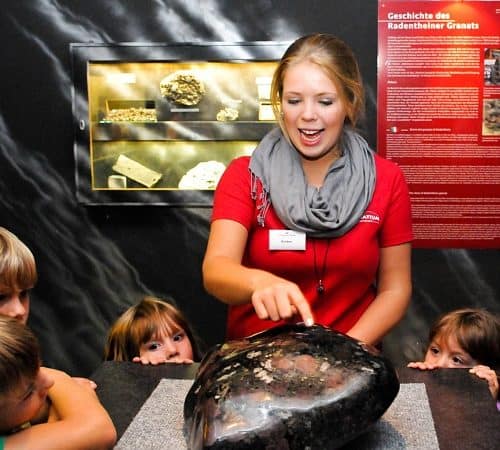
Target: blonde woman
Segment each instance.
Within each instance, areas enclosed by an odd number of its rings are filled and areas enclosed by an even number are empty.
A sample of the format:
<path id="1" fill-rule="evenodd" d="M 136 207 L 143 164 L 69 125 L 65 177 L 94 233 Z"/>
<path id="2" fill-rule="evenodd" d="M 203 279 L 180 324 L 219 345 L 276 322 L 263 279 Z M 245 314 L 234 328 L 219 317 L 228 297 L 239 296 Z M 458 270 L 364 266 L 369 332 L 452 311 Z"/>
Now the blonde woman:
<path id="1" fill-rule="evenodd" d="M 271 86 L 271 98 L 279 126 L 265 136 L 251 155 L 235 159 L 227 168 L 216 189 L 208 243 L 203 263 L 203 279 L 206 290 L 229 306 L 226 338 L 241 338 L 288 321 L 321 324 L 371 344 L 377 344 L 402 318 L 409 304 L 411 293 L 411 275 L 410 271 L 412 231 L 409 192 L 401 170 L 397 165 L 377 155 L 355 129 L 364 107 L 364 90 L 356 59 L 350 47 L 335 36 L 319 33 L 299 38 L 288 48 L 278 64 Z"/>

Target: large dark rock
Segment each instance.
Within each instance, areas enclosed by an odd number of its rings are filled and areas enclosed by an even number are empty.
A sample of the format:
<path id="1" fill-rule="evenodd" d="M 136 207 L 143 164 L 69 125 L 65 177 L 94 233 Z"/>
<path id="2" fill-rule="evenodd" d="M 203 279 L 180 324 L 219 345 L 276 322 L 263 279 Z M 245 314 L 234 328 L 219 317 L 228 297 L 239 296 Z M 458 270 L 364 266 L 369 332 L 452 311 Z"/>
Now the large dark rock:
<path id="1" fill-rule="evenodd" d="M 308 328 L 300 324 L 282 326 L 239 340 L 232 341 L 212 347 L 201 363 L 194 383 L 184 402 L 185 434 L 189 450 L 208 449 L 268 449 L 316 449 L 321 450 L 338 448 L 365 431 L 378 420 L 390 405 L 399 391 L 399 383 L 395 370 L 387 359 L 377 355 L 375 350 L 344 335 L 318 325 Z"/>

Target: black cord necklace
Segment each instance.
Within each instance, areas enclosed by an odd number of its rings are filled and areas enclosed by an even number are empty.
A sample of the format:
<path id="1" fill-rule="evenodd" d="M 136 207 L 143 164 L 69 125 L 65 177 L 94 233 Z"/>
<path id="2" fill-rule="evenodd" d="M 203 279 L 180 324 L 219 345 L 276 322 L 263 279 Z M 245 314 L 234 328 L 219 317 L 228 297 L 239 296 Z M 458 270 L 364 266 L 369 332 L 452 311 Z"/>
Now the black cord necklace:
<path id="1" fill-rule="evenodd" d="M 316 289 L 318 294 L 321 295 L 325 292 L 325 287 L 323 281 L 325 275 L 327 258 L 330 246 L 331 240 L 332 239 L 328 239 L 326 249 L 324 254 L 321 268 L 321 272 L 319 272 L 316 255 L 316 240 L 311 241 L 313 245 L 314 263 L 314 267 L 315 275 L 317 280 L 317 284 Z"/>

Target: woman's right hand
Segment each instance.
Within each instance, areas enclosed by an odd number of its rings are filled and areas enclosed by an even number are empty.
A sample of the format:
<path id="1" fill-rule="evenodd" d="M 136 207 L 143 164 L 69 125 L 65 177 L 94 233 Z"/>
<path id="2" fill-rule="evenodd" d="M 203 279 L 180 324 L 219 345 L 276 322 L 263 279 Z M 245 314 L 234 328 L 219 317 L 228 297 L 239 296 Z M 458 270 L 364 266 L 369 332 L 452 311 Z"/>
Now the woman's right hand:
<path id="1" fill-rule="evenodd" d="M 273 321 L 286 320 L 291 318 L 298 313 L 307 327 L 314 324 L 314 318 L 308 302 L 296 284 L 285 280 L 280 281 L 254 291 L 251 298 L 252 304 L 257 315 L 261 320 L 269 319 Z"/>
<path id="2" fill-rule="evenodd" d="M 299 314 L 306 325 L 311 326 L 314 321 L 310 306 L 297 284 L 275 275 L 267 271 L 243 266 L 242 261 L 247 244 L 248 230 L 236 221 L 221 219 L 212 222 L 211 229 L 203 264 L 203 279 L 205 288 L 209 293 L 230 305 L 236 305 L 251 302 L 257 315 L 261 319 L 269 319 L 274 321 L 290 319 L 294 315 Z"/>

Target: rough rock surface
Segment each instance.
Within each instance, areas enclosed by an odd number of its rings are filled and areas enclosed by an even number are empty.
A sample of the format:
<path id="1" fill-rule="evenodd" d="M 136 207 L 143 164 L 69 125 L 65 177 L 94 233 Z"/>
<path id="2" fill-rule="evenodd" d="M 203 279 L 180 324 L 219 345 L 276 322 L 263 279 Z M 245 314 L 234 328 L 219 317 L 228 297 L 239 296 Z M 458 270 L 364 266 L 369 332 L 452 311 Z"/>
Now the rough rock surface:
<path id="1" fill-rule="evenodd" d="M 230 341 L 213 347 L 206 355 L 201 364 L 194 383 L 184 402 L 185 438 L 189 449 L 252 449 L 302 449 L 321 450 L 338 448 L 364 432 L 380 418 L 399 392 L 399 382 L 395 371 L 390 362 L 371 348 L 342 334 L 318 325 L 308 328 L 301 324 L 277 327 L 244 339 Z"/>

